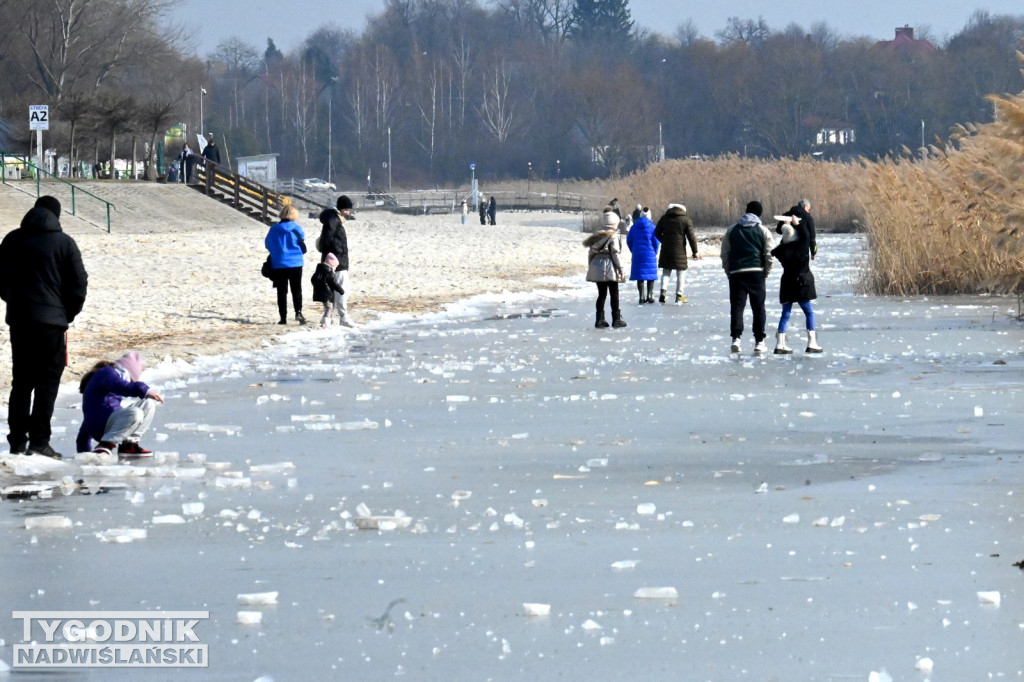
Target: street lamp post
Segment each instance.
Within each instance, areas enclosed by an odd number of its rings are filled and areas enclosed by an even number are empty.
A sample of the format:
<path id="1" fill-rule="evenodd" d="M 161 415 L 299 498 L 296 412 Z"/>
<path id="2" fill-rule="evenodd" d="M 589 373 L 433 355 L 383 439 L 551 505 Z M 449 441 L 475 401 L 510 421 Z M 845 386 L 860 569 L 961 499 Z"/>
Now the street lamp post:
<path id="1" fill-rule="evenodd" d="M 207 93 L 206 88 L 200 88 L 200 127 L 199 134 L 204 136 L 204 115 L 203 110 L 204 98 Z"/>
<path id="2" fill-rule="evenodd" d="M 329 97 L 328 132 L 328 153 L 327 176 L 327 182 L 331 184 L 333 175 L 332 140 L 333 103 L 333 98 L 334 84 L 339 79 L 335 76 L 331 76 L 329 83 L 330 90 Z"/>
<path id="3" fill-rule="evenodd" d="M 474 209 L 477 213 L 479 210 L 479 199 L 478 194 L 476 190 L 475 173 L 476 164 L 471 162 L 470 166 L 471 173 L 471 193 L 474 205 Z"/>
<path id="4" fill-rule="evenodd" d="M 528 162 L 528 199 L 529 201 L 529 195 L 531 187 L 532 175 L 532 162 Z"/>
<path id="5" fill-rule="evenodd" d="M 560 207 L 560 160 L 556 160 L 556 205 Z"/>

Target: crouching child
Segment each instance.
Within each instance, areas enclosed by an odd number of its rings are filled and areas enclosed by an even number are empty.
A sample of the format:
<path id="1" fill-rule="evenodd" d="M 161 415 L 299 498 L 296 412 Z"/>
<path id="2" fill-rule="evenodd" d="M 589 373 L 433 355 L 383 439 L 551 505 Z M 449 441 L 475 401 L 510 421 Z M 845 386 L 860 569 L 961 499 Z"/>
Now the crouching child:
<path id="1" fill-rule="evenodd" d="M 320 328 L 328 328 L 336 293 L 340 296 L 344 295 L 344 290 L 335 278 L 334 273 L 339 263 L 337 257 L 332 253 L 327 253 L 324 261 L 318 264 L 311 278 L 313 293 L 312 297 L 314 301 L 322 303 L 323 312 L 320 324 Z"/>
<path id="2" fill-rule="evenodd" d="M 154 418 L 157 404 L 165 402 L 163 396 L 138 379 L 143 371 L 139 352 L 131 351 L 115 362 L 103 360 L 96 363 L 81 379 L 79 389 L 82 396 L 83 421 L 77 437 L 77 448 L 79 452 L 112 453 L 116 451 L 120 457 L 146 457 L 153 453 L 140 445 L 140 439 L 149 428 Z M 96 447 L 92 448 L 93 439 L 99 441 Z"/>

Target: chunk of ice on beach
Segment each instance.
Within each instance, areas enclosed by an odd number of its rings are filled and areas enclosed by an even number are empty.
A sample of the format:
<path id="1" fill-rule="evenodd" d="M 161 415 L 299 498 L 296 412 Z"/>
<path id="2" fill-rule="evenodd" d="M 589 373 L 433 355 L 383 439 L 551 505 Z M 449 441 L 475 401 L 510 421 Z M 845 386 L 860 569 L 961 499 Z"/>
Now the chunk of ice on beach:
<path id="1" fill-rule="evenodd" d="M 204 511 L 206 505 L 202 502 L 188 502 L 181 505 L 183 513 L 187 516 L 200 516 Z"/>
<path id="2" fill-rule="evenodd" d="M 678 592 L 675 587 L 640 587 L 634 593 L 634 598 L 643 599 L 678 599 Z"/>
<path id="3" fill-rule="evenodd" d="M 128 543 L 147 538 L 147 533 L 146 529 L 140 528 L 112 528 L 104 531 L 97 532 L 95 536 L 103 542 L 112 543 Z"/>
<path id="4" fill-rule="evenodd" d="M 268 591 L 270 592 L 250 593 L 239 593 L 237 596 L 237 603 L 240 605 L 274 605 L 278 603 L 279 591 Z"/>
<path id="5" fill-rule="evenodd" d="M 549 616 L 551 607 L 550 604 L 542 603 L 523 603 L 523 614 L 530 617 L 544 617 Z"/>
<path id="6" fill-rule="evenodd" d="M 984 411 L 983 407 L 979 406 L 975 406 L 973 411 L 975 417 L 983 417 L 984 415 Z"/>
<path id="7" fill-rule="evenodd" d="M 656 505 L 653 503 L 642 503 L 637 506 L 636 511 L 638 514 L 645 515 L 651 515 L 655 514 L 656 510 Z"/>
<path id="8" fill-rule="evenodd" d="M 893 679 L 884 669 L 880 671 L 870 671 L 868 678 L 868 682 L 893 682 Z"/>
<path id="9" fill-rule="evenodd" d="M 934 667 L 934 663 L 932 659 L 928 657 L 921 657 L 915 664 L 915 669 L 924 672 L 931 672 Z"/>
<path id="10" fill-rule="evenodd" d="M 288 460 L 284 462 L 263 464 L 258 464 L 250 465 L 249 472 L 252 475 L 261 475 L 280 474 L 290 472 L 296 468 L 294 464 Z"/>
<path id="11" fill-rule="evenodd" d="M 796 524 L 800 522 L 800 515 L 797 513 L 793 513 L 786 516 L 782 519 L 783 523 L 790 524 Z"/>
<path id="12" fill-rule="evenodd" d="M 50 515 L 46 516 L 39 516 L 27 517 L 25 520 L 25 529 L 29 530 L 38 529 L 61 529 L 73 527 L 72 521 L 68 516 Z"/>
<path id="13" fill-rule="evenodd" d="M 525 521 L 514 512 L 511 512 L 504 515 L 503 519 L 505 523 L 514 527 L 515 528 L 520 529 L 525 526 Z"/>
<path id="14" fill-rule="evenodd" d="M 175 514 L 166 514 L 162 515 L 157 515 L 152 517 L 151 522 L 154 525 L 168 525 L 183 524 L 187 522 L 182 516 Z"/>
<path id="15" fill-rule="evenodd" d="M 978 591 L 977 594 L 978 601 L 982 604 L 998 606 L 1001 602 L 1001 593 L 998 591 Z"/>
<path id="16" fill-rule="evenodd" d="M 250 488 L 252 483 L 251 478 L 246 477 L 238 478 L 219 476 L 215 478 L 215 485 L 217 488 L 228 489 L 243 489 Z"/>
<path id="17" fill-rule="evenodd" d="M 636 560 L 620 560 L 612 563 L 611 568 L 615 570 L 625 570 L 634 569 L 640 561 Z"/>
<path id="18" fill-rule="evenodd" d="M 259 625 L 262 621 L 263 613 L 259 611 L 238 611 L 236 614 L 236 623 L 243 625 Z"/>

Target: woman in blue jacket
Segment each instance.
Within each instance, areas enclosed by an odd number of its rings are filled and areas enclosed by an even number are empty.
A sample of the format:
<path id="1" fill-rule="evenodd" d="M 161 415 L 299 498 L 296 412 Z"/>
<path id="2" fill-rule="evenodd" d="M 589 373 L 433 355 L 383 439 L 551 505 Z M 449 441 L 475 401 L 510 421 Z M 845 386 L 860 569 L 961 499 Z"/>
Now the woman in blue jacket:
<path id="1" fill-rule="evenodd" d="M 302 312 L 302 292 L 301 287 L 302 271 L 306 249 L 304 230 L 295 220 L 298 216 L 298 211 L 293 204 L 283 206 L 279 214 L 280 222 L 272 225 L 265 238 L 265 245 L 270 255 L 271 265 L 271 279 L 277 291 L 277 300 L 280 317 L 279 325 L 287 325 L 287 293 L 290 286 L 296 321 L 301 325 L 307 324 Z"/>
<path id="2" fill-rule="evenodd" d="M 636 281 L 639 294 L 639 304 L 654 303 L 654 283 L 658 276 L 657 263 L 657 256 L 660 243 L 655 234 L 655 226 L 651 220 L 650 209 L 645 207 L 630 229 L 627 238 L 627 245 L 632 255 L 630 279 Z"/>

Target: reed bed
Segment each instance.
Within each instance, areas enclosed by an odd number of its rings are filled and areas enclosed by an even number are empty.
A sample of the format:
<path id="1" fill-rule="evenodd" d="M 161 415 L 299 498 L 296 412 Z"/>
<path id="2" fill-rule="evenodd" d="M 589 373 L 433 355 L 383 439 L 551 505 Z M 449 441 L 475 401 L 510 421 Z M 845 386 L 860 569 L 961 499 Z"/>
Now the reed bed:
<path id="1" fill-rule="evenodd" d="M 960 127 L 946 146 L 929 148 L 927 158 L 914 162 L 904 159 L 891 159 L 865 167 L 870 175 L 863 194 L 870 249 L 870 262 L 861 286 L 867 292 L 889 295 L 1000 294 L 1024 292 L 1024 189 L 1020 180 L 1024 175 L 1024 96 L 992 96 L 997 118 L 992 124 Z"/>
<path id="2" fill-rule="evenodd" d="M 856 196 L 863 183 L 865 175 L 862 165 L 818 160 L 807 157 L 795 159 L 755 159 L 730 155 L 712 159 L 693 159 L 673 160 L 653 165 L 642 171 L 608 183 L 605 195 L 618 197 L 621 206 L 631 211 L 637 203 L 649 206 L 656 217 L 665 211 L 669 203 L 684 203 L 696 227 L 725 227 L 736 221 L 743 213 L 747 202 L 758 199 L 763 205 L 766 216 L 785 211 L 803 198 L 810 199 L 816 224 L 823 231 L 849 232 L 862 229 L 864 211 Z"/>

